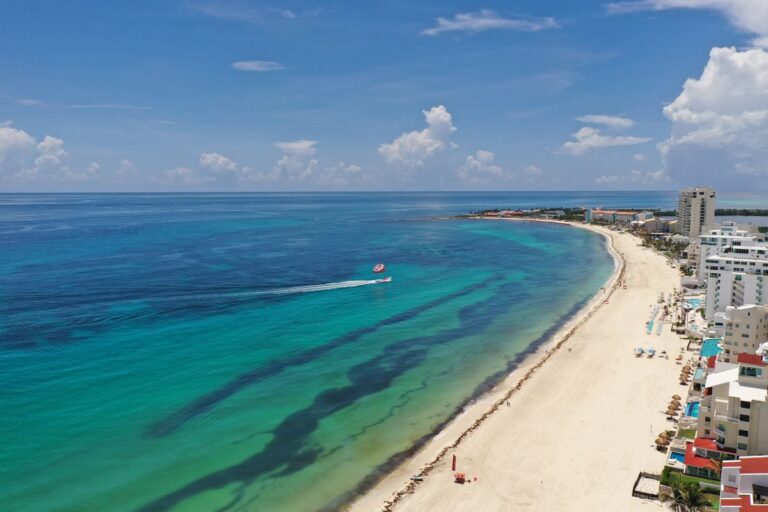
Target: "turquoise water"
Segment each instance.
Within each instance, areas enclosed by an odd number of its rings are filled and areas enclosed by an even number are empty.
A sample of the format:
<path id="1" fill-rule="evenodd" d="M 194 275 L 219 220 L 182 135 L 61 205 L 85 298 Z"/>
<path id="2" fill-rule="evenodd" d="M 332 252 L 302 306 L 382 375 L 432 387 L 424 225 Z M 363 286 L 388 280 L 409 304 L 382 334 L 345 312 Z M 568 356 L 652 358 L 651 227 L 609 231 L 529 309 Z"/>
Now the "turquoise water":
<path id="1" fill-rule="evenodd" d="M 565 196 L 534 194 L 371 194 L 129 195 L 0 195 L 0 437 L 0 493 L 5 511 L 146 510 L 334 510 L 394 465 L 445 423 L 472 397 L 490 388 L 602 287 L 613 265 L 598 235 L 561 226 L 504 222 L 443 220 L 441 216 L 485 207 L 615 201 L 666 204 L 664 195 Z M 372 284 L 371 265 L 386 262 L 391 283 Z"/>
<path id="2" fill-rule="evenodd" d="M 722 349 L 717 345 L 721 342 L 721 338 L 712 338 L 708 339 L 703 339 L 702 346 L 700 352 L 701 356 L 708 357 L 715 356 L 720 353 Z"/>
<path id="3" fill-rule="evenodd" d="M 685 453 L 671 452 L 669 456 L 670 459 L 683 463 L 684 463 L 685 457 Z"/>
<path id="4" fill-rule="evenodd" d="M 699 414 L 699 410 L 700 402 L 688 402 L 686 405 L 684 415 L 686 416 L 693 417 L 697 418 Z"/>

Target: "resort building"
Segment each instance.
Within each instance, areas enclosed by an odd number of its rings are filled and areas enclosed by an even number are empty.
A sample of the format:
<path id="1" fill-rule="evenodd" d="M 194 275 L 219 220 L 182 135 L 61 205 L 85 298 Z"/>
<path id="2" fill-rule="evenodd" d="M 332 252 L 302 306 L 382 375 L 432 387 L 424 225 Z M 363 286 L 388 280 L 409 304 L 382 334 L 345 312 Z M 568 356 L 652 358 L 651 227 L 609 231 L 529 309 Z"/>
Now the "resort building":
<path id="1" fill-rule="evenodd" d="M 722 465 L 720 507 L 721 512 L 754 512 L 759 511 L 768 512 L 768 456 L 746 456 L 736 460 L 724 461 Z"/>
<path id="2" fill-rule="evenodd" d="M 719 253 L 729 246 L 735 247 L 756 245 L 764 241 L 764 237 L 755 225 L 741 226 L 731 221 L 726 221 L 716 228 L 711 229 L 692 240 L 688 250 L 688 264 L 697 271 L 699 286 L 704 285 L 708 273 L 699 270 L 705 268 L 706 259 Z"/>
<path id="3" fill-rule="evenodd" d="M 707 258 L 702 273 L 707 272 L 707 289 L 705 314 L 707 319 L 712 320 L 716 312 L 723 312 L 729 305 L 738 306 L 749 304 L 765 305 L 768 293 L 763 294 L 763 282 L 768 280 L 768 246 L 761 244 L 751 246 L 728 246 L 718 254 Z"/>
<path id="4" fill-rule="evenodd" d="M 736 456 L 768 454 L 768 369 L 762 357 L 754 354 L 742 353 L 737 356 L 737 364 L 718 362 L 714 372 L 710 373 L 707 377 L 699 409 L 697 436 L 691 448 L 691 468 L 689 472 L 689 458 L 686 456 L 686 472 L 703 476 L 712 476 L 701 473 L 701 466 L 695 457 L 711 459 L 730 459 Z"/>
<path id="5" fill-rule="evenodd" d="M 697 237 L 704 231 L 706 226 L 714 225 L 715 211 L 715 191 L 707 187 L 686 188 L 680 192 L 677 214 L 679 220 L 678 229 L 680 234 L 687 236 L 693 239 Z"/>
<path id="6" fill-rule="evenodd" d="M 628 225 L 634 222 L 641 221 L 647 221 L 653 219 L 653 212 L 643 211 L 621 210 L 607 210 L 587 208 L 584 218 L 586 222 L 602 222 L 608 224 L 617 224 Z"/>
<path id="7" fill-rule="evenodd" d="M 745 306 L 728 306 L 724 313 L 717 313 L 716 317 L 722 314 L 723 328 L 723 351 L 720 356 L 721 360 L 728 363 L 736 362 L 741 353 L 754 355 L 763 343 L 768 342 L 768 305 L 747 305 Z"/>

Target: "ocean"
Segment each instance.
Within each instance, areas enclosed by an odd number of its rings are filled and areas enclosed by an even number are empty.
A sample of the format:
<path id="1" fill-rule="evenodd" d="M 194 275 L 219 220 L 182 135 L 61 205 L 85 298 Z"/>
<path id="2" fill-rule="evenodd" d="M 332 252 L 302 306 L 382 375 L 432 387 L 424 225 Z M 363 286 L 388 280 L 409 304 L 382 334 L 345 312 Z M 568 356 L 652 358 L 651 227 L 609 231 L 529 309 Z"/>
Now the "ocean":
<path id="1" fill-rule="evenodd" d="M 675 193 L 584 193 L 188 194 L 0 194 L 0 480 L 3 511 L 306 511 L 338 509 L 426 440 L 474 398 L 491 388 L 590 299 L 609 278 L 614 265 L 598 234 L 556 225 L 452 219 L 448 216 L 482 208 L 588 205 L 673 208 Z M 391 283 L 373 283 L 375 263 L 385 263 Z"/>

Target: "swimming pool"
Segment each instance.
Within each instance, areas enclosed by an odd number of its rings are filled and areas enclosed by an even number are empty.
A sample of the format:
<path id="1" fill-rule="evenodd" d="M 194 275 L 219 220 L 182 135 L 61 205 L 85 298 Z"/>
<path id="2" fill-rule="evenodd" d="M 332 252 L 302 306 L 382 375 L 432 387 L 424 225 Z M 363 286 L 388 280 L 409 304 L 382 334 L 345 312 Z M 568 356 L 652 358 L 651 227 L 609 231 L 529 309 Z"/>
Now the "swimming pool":
<path id="1" fill-rule="evenodd" d="M 695 309 L 701 305 L 703 301 L 703 299 L 699 298 L 687 298 L 689 299 L 685 299 L 686 306 L 687 304 L 690 309 Z"/>
<path id="2" fill-rule="evenodd" d="M 699 410 L 700 404 L 697 400 L 696 402 L 688 402 L 685 408 L 684 415 L 687 416 L 697 418 L 699 415 Z"/>
<path id="3" fill-rule="evenodd" d="M 669 458 L 671 460 L 677 461 L 683 463 L 684 463 L 685 458 L 685 454 L 676 452 L 671 452 Z"/>
<path id="4" fill-rule="evenodd" d="M 709 357 L 714 356 L 720 353 L 722 349 L 718 346 L 721 340 L 720 338 L 711 338 L 703 340 L 702 347 L 700 352 L 701 356 L 705 357 Z"/>

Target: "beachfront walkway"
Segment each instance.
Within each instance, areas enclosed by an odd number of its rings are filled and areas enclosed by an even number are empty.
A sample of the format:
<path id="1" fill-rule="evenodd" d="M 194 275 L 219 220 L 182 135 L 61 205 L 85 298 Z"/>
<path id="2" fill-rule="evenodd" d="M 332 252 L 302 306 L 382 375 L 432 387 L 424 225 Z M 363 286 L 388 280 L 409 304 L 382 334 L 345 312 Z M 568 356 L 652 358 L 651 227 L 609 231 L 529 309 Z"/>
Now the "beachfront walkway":
<path id="1" fill-rule="evenodd" d="M 394 509 L 398 511 L 473 511 L 532 510 L 551 511 L 616 510 L 652 510 L 661 506 L 631 497 L 632 485 L 639 471 L 660 472 L 666 456 L 652 448 L 658 432 L 672 427 L 661 411 L 672 394 L 686 394 L 677 377 L 681 368 L 671 359 L 634 357 L 633 348 L 651 346 L 675 356 L 683 344 L 666 326 L 662 335 L 646 334 L 645 326 L 650 306 L 655 304 L 660 292 L 673 293 L 680 276 L 660 255 L 639 246 L 639 240 L 630 235 L 612 233 L 616 248 L 625 256 L 627 290 L 620 288 L 530 380 L 511 398 L 509 407 L 502 407 L 456 449 L 459 470 L 478 480 L 464 485 L 454 484 L 448 455 L 433 473 Z M 493 402 L 493 397 L 487 397 L 455 422 L 417 456 L 397 470 L 353 506 L 352 510 L 381 510 L 384 501 L 442 448 L 449 443 Z M 519 371 L 502 388 L 509 389 L 519 378 Z"/>

